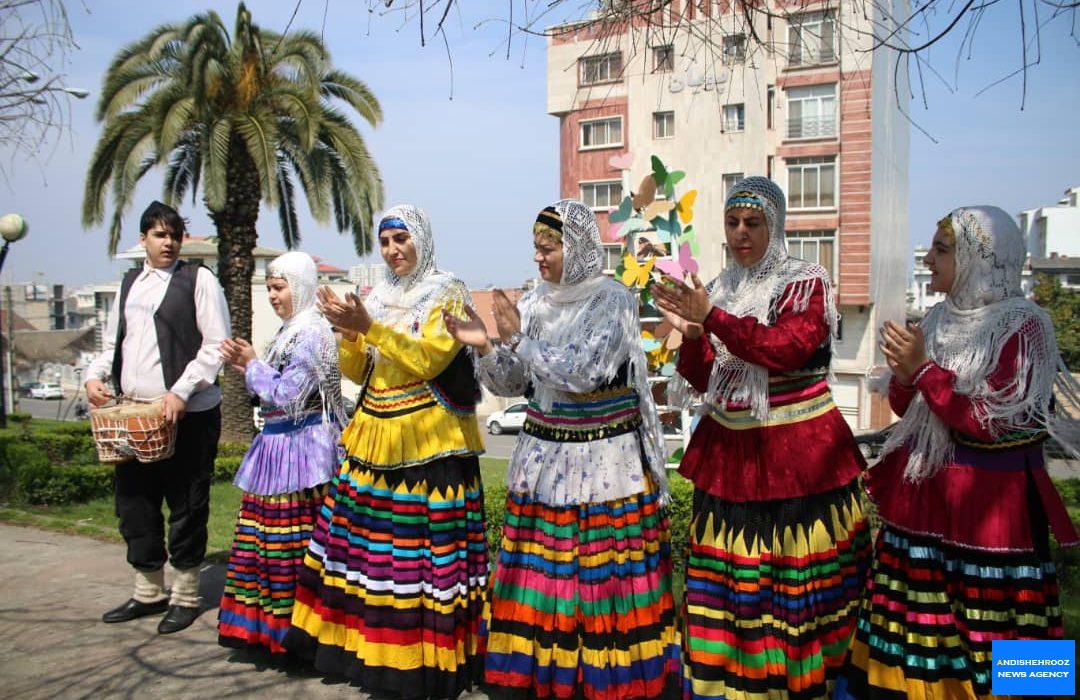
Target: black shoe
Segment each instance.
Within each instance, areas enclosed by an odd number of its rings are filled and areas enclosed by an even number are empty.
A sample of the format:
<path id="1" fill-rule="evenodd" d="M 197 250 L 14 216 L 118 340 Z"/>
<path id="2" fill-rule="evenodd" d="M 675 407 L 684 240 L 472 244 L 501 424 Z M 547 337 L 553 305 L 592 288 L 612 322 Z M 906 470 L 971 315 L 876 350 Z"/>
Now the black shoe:
<path id="1" fill-rule="evenodd" d="M 146 616 L 160 614 L 166 611 L 168 607 L 168 599 L 150 603 L 143 603 L 132 598 L 123 604 L 104 613 L 102 617 L 103 622 L 108 623 L 124 622 Z"/>
<path id="2" fill-rule="evenodd" d="M 177 632 L 187 628 L 196 620 L 200 613 L 199 608 L 187 607 L 176 605 L 170 605 L 166 614 L 159 623 L 157 630 L 159 634 L 169 634 Z"/>

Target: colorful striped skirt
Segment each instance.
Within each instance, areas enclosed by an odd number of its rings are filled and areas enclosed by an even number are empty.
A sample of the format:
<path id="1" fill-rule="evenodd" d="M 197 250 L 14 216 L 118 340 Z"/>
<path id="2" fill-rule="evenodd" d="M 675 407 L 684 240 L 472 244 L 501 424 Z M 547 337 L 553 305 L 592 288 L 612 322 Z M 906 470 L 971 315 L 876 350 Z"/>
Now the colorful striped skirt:
<path id="1" fill-rule="evenodd" d="M 1055 567 L 1048 552 L 996 553 L 965 549 L 943 543 L 937 538 L 907 534 L 885 524 L 878 537 L 867 593 L 861 607 L 851 651 L 836 688 L 835 698 L 874 698 L 989 697 L 991 693 L 991 649 L 993 640 L 1062 638 L 1064 632 Z"/>
<path id="2" fill-rule="evenodd" d="M 847 652 L 870 558 L 870 533 L 860 505 L 857 480 L 841 488 L 805 497 L 761 502 L 730 502 L 696 489 L 690 532 L 683 623 L 684 699 L 723 698 L 729 700 L 766 697 L 825 698 Z"/>
<path id="3" fill-rule="evenodd" d="M 373 470 L 353 463 L 342 469 L 326 498 L 299 577 L 291 628 L 284 645 L 304 658 L 311 659 L 318 671 L 350 679 L 369 692 L 407 697 L 454 697 L 479 681 L 478 637 L 488 579 L 482 485 L 477 457 L 449 457 L 416 467 L 393 470 Z"/>
<path id="4" fill-rule="evenodd" d="M 512 492 L 508 495 L 501 551 L 498 558 L 486 632 L 485 685 L 491 698 L 579 698 L 611 700 L 660 697 L 678 689 L 678 647 L 671 584 L 672 566 L 667 518 L 650 479 L 645 493 L 606 502 L 555 507 Z"/>
<path id="5" fill-rule="evenodd" d="M 327 489 L 325 485 L 287 494 L 267 496 L 245 493 L 241 502 L 219 610 L 219 644 L 228 647 L 265 647 L 273 654 L 284 654 L 282 641 L 290 625 L 297 577 Z"/>

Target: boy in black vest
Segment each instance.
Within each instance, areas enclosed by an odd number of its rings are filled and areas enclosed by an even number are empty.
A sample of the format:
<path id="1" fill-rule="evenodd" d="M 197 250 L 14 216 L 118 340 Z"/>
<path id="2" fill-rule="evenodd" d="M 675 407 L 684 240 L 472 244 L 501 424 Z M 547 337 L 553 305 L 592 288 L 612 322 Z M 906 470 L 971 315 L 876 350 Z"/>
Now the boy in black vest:
<path id="1" fill-rule="evenodd" d="M 217 279 L 207 268 L 178 260 L 186 223 L 173 208 L 154 201 L 141 216 L 140 241 L 147 251 L 144 265 L 124 275 L 119 295 L 105 328 L 103 353 L 88 369 L 85 387 L 89 401 L 99 407 L 116 393 L 142 399 L 164 398 L 164 418 L 178 423 L 176 450 L 172 458 L 147 465 L 132 461 L 116 465 L 115 501 L 120 530 L 127 544 L 127 560 L 136 570 L 134 593 L 130 600 L 103 615 L 104 622 L 120 622 L 166 612 L 157 629 L 163 634 L 184 630 L 199 614 L 198 575 L 206 550 L 210 484 L 220 431 L 220 390 L 215 383 L 222 364 L 218 345 L 231 334 L 226 300 Z M 176 572 L 170 595 L 165 592 L 164 567 L 167 557 Z M 170 507 L 167 549 L 163 501 Z"/>

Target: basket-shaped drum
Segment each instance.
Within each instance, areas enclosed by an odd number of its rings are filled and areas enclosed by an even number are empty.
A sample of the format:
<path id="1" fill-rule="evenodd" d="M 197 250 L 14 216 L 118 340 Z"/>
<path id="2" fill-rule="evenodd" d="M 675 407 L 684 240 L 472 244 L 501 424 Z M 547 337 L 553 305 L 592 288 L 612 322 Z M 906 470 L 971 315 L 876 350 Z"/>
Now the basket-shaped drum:
<path id="1" fill-rule="evenodd" d="M 170 457 L 175 453 L 176 425 L 163 418 L 163 400 L 139 401 L 132 399 L 120 399 L 120 403 L 112 407 L 91 409 L 90 414 L 92 431 L 95 439 L 99 460 L 104 463 L 118 463 L 133 459 L 143 463 L 159 461 Z"/>

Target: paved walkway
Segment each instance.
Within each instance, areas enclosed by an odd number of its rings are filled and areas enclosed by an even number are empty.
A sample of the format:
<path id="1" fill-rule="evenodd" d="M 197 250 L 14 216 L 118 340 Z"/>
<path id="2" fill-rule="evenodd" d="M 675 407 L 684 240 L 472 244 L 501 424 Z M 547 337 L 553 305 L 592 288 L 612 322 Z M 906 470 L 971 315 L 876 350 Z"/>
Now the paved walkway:
<path id="1" fill-rule="evenodd" d="M 216 608 L 224 583 L 224 566 L 207 566 L 203 573 L 201 590 L 205 611 L 191 628 L 173 635 L 156 634 L 157 616 L 126 623 L 105 624 L 100 621 L 101 612 L 128 599 L 133 579 L 121 545 L 40 530 L 0 525 L 0 678 L 0 698 L 129 698 L 141 700 L 156 697 L 204 699 L 263 695 L 279 699 L 367 698 L 357 689 L 344 682 L 332 682 L 308 671 L 284 671 L 268 666 L 264 658 L 250 652 L 228 650 L 216 645 Z M 462 697 L 474 700 L 486 697 L 479 693 Z"/>

